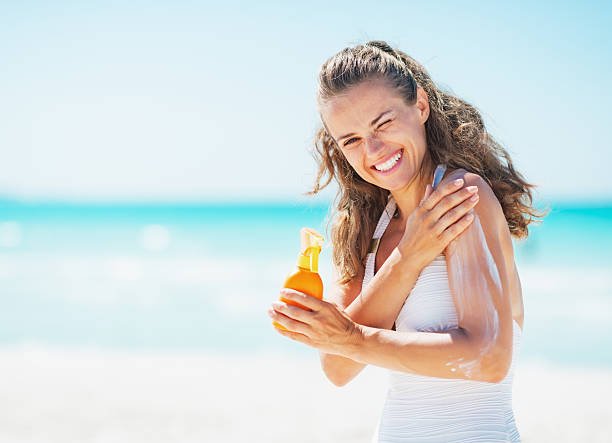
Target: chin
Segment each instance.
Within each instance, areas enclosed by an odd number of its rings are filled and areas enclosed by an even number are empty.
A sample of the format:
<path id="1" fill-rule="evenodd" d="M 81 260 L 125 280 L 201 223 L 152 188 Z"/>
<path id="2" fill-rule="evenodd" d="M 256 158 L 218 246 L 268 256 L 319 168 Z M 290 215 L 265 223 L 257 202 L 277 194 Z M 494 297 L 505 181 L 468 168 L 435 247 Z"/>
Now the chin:
<path id="1" fill-rule="evenodd" d="M 378 180 L 377 186 L 390 191 L 399 191 L 409 186 L 416 179 L 417 175 L 416 173 L 409 173 L 396 177 L 391 177 L 387 180 Z"/>

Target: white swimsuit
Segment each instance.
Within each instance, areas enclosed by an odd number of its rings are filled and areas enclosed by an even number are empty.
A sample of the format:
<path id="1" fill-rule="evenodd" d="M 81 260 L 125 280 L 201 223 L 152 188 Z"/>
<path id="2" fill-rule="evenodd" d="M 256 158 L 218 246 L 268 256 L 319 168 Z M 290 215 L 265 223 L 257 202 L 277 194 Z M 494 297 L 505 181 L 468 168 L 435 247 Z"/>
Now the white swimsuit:
<path id="1" fill-rule="evenodd" d="M 520 345 L 521 330 L 519 325 L 513 320 L 513 352 L 511 366 L 507 375 L 499 384 L 460 379 L 447 379 L 413 374 L 390 370 L 390 384 L 382 412 L 372 441 L 377 443 L 492 442 L 520 442 L 520 436 L 517 429 L 512 408 L 512 378 Z M 440 255 L 423 270 L 396 319 L 396 331 L 442 331 L 456 328 L 458 324 L 456 311 L 448 282 L 447 267 L 444 255 Z M 373 236 L 373 245 L 367 259 L 362 291 L 374 275 L 376 250 L 378 243 L 395 212 L 396 204 L 393 197 L 389 195 L 389 201 L 379 221 Z"/>

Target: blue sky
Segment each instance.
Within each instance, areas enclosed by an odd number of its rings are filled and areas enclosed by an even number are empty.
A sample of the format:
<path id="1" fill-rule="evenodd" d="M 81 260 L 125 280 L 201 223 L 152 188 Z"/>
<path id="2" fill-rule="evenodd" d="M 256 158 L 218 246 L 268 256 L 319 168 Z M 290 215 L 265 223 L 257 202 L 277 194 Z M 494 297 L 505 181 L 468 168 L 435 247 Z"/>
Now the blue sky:
<path id="1" fill-rule="evenodd" d="M 0 155 L 0 194 L 14 198 L 68 200 L 293 200 L 312 183 L 316 166 L 308 153 L 318 121 L 314 101 L 317 69 L 324 60 L 343 47 L 373 39 L 387 40 L 424 64 L 436 82 L 481 109 L 490 132 L 510 151 L 517 167 L 529 180 L 540 185 L 539 195 L 549 198 L 612 200 L 610 90 L 612 74 L 612 8 L 608 2 L 379 2 L 221 2 L 172 1 L 120 2 L 0 2 Z"/>

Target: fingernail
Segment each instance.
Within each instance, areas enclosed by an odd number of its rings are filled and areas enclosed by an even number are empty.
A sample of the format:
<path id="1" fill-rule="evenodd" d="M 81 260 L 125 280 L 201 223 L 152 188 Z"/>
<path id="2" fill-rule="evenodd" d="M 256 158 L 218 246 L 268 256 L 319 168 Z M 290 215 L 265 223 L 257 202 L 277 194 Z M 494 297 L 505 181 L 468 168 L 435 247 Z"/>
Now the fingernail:
<path id="1" fill-rule="evenodd" d="M 475 194 L 468 200 L 473 201 L 477 201 L 479 199 L 479 195 L 477 194 Z"/>
<path id="2" fill-rule="evenodd" d="M 473 193 L 477 192 L 478 191 L 478 187 L 476 186 L 470 186 L 465 188 L 468 192 Z"/>
<path id="3" fill-rule="evenodd" d="M 453 185 L 455 186 L 459 186 L 463 184 L 463 179 L 457 179 L 453 181 Z"/>
<path id="4" fill-rule="evenodd" d="M 471 221 L 474 217 L 474 215 L 470 213 L 471 214 L 467 214 L 466 216 L 466 220 L 468 221 Z"/>

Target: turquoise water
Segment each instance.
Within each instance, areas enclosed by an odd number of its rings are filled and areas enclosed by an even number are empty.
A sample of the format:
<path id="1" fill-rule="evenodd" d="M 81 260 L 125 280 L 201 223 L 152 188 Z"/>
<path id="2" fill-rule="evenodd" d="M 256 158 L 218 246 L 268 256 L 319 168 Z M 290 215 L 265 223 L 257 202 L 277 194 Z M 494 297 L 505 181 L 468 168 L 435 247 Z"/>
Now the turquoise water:
<path id="1" fill-rule="evenodd" d="M 35 343 L 41 345 L 133 349 L 207 349 L 231 353 L 274 349 L 306 352 L 311 349 L 289 341 L 273 331 L 265 311 L 271 301 L 277 298 L 280 285 L 296 260 L 301 226 L 309 226 L 324 232 L 328 206 L 317 204 L 87 205 L 53 203 L 39 204 L 0 200 L 0 345 Z M 551 212 L 542 224 L 534 228 L 528 240 L 514 244 L 523 287 L 526 315 L 521 358 L 547 361 L 567 365 L 612 367 L 612 335 L 608 334 L 612 311 L 612 205 L 580 206 L 559 203 L 551 206 Z M 325 247 L 320 261 L 323 280 L 329 279 L 330 249 Z"/>

